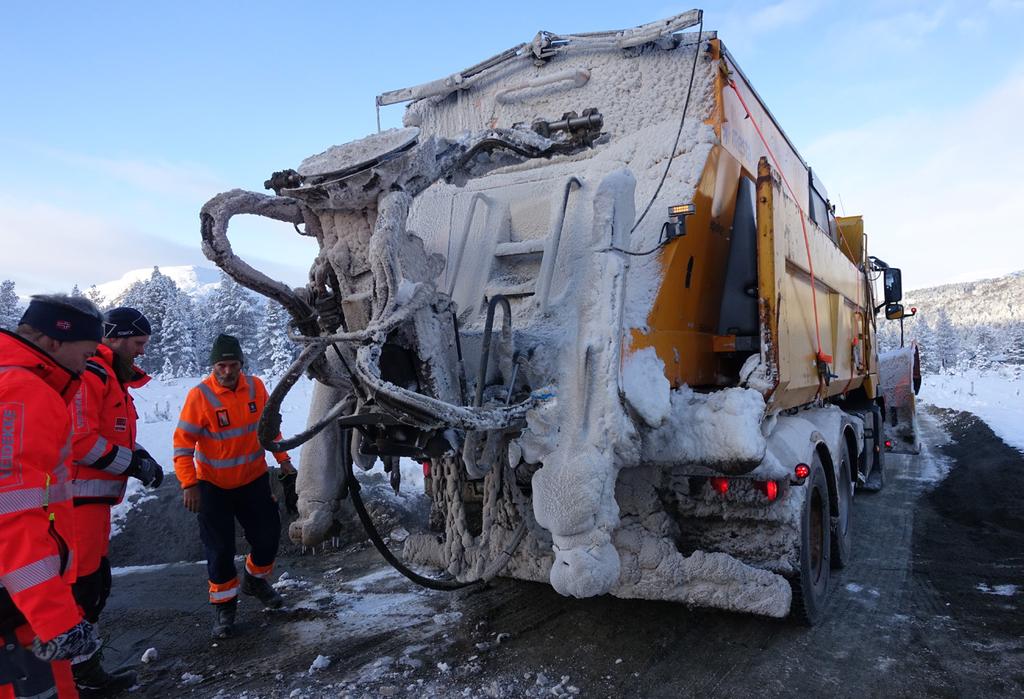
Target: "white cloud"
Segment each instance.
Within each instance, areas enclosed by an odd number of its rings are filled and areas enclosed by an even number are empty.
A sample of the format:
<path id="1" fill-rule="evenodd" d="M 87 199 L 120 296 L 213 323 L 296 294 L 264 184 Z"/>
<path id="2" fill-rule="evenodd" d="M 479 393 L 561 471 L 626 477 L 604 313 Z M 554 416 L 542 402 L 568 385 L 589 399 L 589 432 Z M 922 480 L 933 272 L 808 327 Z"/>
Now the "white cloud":
<path id="1" fill-rule="evenodd" d="M 191 248 L 150 235 L 117 221 L 44 203 L 15 200 L 7 196 L 0 196 L 0 239 L 5 250 L 0 277 L 15 280 L 20 294 L 67 290 L 76 283 L 84 289 L 91 284 L 120 276 L 124 270 L 158 264 L 190 264 L 202 261 L 202 255 L 198 248 Z"/>
<path id="2" fill-rule="evenodd" d="M 138 227 L 115 219 L 44 203 L 16 200 L 8 195 L 0 195 L 0 244 L 5 250 L 0 278 L 14 280 L 19 294 L 67 291 L 76 283 L 84 291 L 88 286 L 119 278 L 126 271 L 154 266 L 195 265 L 213 267 L 200 250 L 198 230 L 194 234 L 195 244 L 180 243 L 143 231 Z M 309 239 L 293 240 L 298 237 L 282 223 L 271 229 L 274 224 L 245 216 L 233 227 L 234 251 L 268 275 L 292 285 L 304 284 L 308 265 L 316 254 L 316 242 Z M 288 236 L 286 245 L 282 235 Z"/>
<path id="3" fill-rule="evenodd" d="M 998 12 L 1019 12 L 1024 11 L 1024 0 L 989 0 L 988 7 L 992 10 Z"/>
<path id="4" fill-rule="evenodd" d="M 705 15 L 706 21 L 713 13 L 714 19 L 709 28 L 718 30 L 731 49 L 741 54 L 751 55 L 758 49 L 758 38 L 769 33 L 776 32 L 787 27 L 801 24 L 810 18 L 822 8 L 827 0 L 781 0 L 752 11 L 749 6 L 740 4 L 734 9 L 724 12 L 708 10 Z"/>
<path id="5" fill-rule="evenodd" d="M 831 134 L 806 149 L 807 157 L 824 176 L 834 201 L 842 200 L 847 213 L 863 213 L 873 253 L 904 270 L 905 287 L 912 288 L 1006 273 L 1024 268 L 1024 225 L 1020 220 L 1019 205 L 1024 179 L 1019 163 L 1024 162 L 1024 142 L 1017 117 L 1024 109 L 1024 69 L 1019 68 L 996 87 L 972 103 L 942 112 L 905 112 L 870 122 L 856 129 Z"/>
<path id="6" fill-rule="evenodd" d="M 107 158 L 53 149 L 45 149 L 48 155 L 63 162 L 148 192 L 203 201 L 209 197 L 211 192 L 223 191 L 229 188 L 205 167 L 186 163 L 154 162 L 130 158 Z"/>
<path id="7" fill-rule="evenodd" d="M 782 0 L 757 10 L 749 15 L 748 24 L 750 28 L 763 32 L 773 31 L 792 24 L 798 24 L 809 18 L 822 4 L 816 0 Z"/>

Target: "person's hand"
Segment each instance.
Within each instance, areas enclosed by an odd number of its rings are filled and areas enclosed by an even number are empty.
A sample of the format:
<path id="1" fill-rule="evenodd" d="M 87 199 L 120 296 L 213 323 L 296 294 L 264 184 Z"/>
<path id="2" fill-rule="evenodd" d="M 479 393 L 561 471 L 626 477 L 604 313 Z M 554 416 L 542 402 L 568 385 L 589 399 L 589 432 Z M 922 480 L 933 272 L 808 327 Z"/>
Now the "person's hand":
<path id="1" fill-rule="evenodd" d="M 44 643 L 37 637 L 32 640 L 32 651 L 35 656 L 46 662 L 57 660 L 68 660 L 80 656 L 92 656 L 100 647 L 101 643 L 95 627 L 86 620 L 82 620 L 72 628 Z"/>
<path id="2" fill-rule="evenodd" d="M 183 504 L 187 511 L 194 513 L 200 513 L 200 496 L 197 486 L 191 486 L 183 490 Z"/>
<path id="3" fill-rule="evenodd" d="M 134 450 L 131 462 L 124 474 L 138 479 L 146 486 L 154 489 L 159 487 L 163 479 L 163 471 L 159 464 L 153 459 L 145 449 L 139 448 Z"/>
<path id="4" fill-rule="evenodd" d="M 283 476 L 291 475 L 297 473 L 290 459 L 280 462 L 279 466 Z"/>

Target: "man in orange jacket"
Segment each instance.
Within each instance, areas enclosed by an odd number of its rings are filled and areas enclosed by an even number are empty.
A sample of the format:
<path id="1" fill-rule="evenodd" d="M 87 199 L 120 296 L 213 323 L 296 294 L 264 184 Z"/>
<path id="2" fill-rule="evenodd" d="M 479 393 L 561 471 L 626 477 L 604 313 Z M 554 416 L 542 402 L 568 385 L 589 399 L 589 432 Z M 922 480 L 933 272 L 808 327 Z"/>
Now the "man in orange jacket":
<path id="1" fill-rule="evenodd" d="M 74 592 L 88 622 L 97 623 L 111 589 L 111 568 L 107 554 L 109 549 L 111 508 L 123 500 L 128 477 L 135 477 L 148 487 L 157 488 L 163 480 L 162 468 L 136 440 L 137 413 L 130 390 L 149 383 L 150 377 L 133 364 L 136 358 L 143 355 L 151 333 L 151 326 L 144 314 L 134 308 L 120 307 L 104 313 L 104 336 L 95 356 L 89 359 L 82 377 L 82 387 L 76 395 L 71 410 L 73 425 L 73 491 L 78 563 Z M 135 685 L 136 675 L 132 670 L 109 673 L 102 668 L 102 651 L 72 667 L 80 691 L 94 696 L 115 694 Z"/>
<path id="2" fill-rule="evenodd" d="M 272 571 L 280 536 L 280 515 L 270 490 L 265 453 L 257 438 L 257 424 L 268 398 L 266 389 L 259 377 L 242 374 L 243 355 L 238 339 L 228 335 L 219 335 L 214 342 L 210 358 L 213 369 L 211 375 L 190 391 L 183 406 L 174 436 L 174 467 L 183 491 L 184 506 L 191 512 L 198 513 L 200 535 L 206 551 L 209 582 L 209 599 L 215 610 L 214 637 L 225 638 L 233 634 L 238 592 L 257 597 L 266 607 L 279 608 L 284 601 L 267 580 Z M 244 577 L 240 587 L 234 562 L 236 517 L 252 549 L 245 561 Z M 284 474 L 295 473 L 287 453 L 274 454 Z"/>
<path id="3" fill-rule="evenodd" d="M 35 296 L 14 333 L 0 331 L 0 634 L 0 698 L 38 696 L 78 697 L 69 662 L 71 658 L 96 653 L 101 645 L 93 625 L 83 619 L 70 588 L 75 575 L 73 518 L 69 471 L 71 448 L 71 421 L 67 406 L 79 387 L 79 375 L 102 335 L 102 317 L 94 305 L 85 299 L 62 296 Z"/>

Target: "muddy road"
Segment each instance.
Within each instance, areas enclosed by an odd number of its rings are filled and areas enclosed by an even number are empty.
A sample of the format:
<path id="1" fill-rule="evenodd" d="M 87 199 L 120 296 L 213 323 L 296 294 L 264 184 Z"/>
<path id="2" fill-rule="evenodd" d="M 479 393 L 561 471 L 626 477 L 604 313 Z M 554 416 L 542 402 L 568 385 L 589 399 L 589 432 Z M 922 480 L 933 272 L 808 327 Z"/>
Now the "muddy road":
<path id="1" fill-rule="evenodd" d="M 133 696 L 258 697 L 489 697 L 570 696 L 600 697 L 929 696 L 1024 696 L 1024 458 L 970 414 L 933 410 L 922 417 L 924 451 L 919 457 L 889 456 L 886 488 L 878 493 L 856 493 L 854 562 L 843 571 L 833 571 L 830 614 L 823 624 L 810 630 L 784 621 L 657 603 L 603 598 L 580 600 L 562 598 L 546 586 L 505 580 L 454 594 L 420 589 L 384 565 L 353 521 L 333 548 L 315 553 L 284 546 L 276 573 L 288 573 L 280 587 L 287 600 L 283 611 L 263 611 L 248 597 L 240 601 L 238 638 L 211 642 L 204 566 L 201 553 L 195 522 L 180 511 L 179 496 L 165 485 L 158 498 L 138 506 L 113 544 L 111 556 L 117 569 L 113 595 L 102 622 L 108 664 L 135 665 L 141 681 Z M 412 528 L 423 504 L 411 495 L 401 502 L 386 496 L 382 482 L 367 494 L 384 531 Z M 159 657 L 143 665 L 139 657 L 152 646 Z"/>

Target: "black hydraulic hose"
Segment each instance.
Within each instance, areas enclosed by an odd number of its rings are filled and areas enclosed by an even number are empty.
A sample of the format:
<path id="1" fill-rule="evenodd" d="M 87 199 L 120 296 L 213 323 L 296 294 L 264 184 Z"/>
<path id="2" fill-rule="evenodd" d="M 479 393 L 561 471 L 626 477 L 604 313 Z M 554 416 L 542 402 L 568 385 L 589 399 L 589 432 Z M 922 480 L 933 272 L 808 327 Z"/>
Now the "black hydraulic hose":
<path id="1" fill-rule="evenodd" d="M 356 512 L 367 534 L 377 550 L 388 563 L 396 570 L 411 581 L 426 588 L 441 591 L 453 591 L 484 583 L 483 579 L 467 582 L 461 582 L 453 580 L 442 580 L 423 576 L 410 569 L 395 556 L 384 542 L 365 507 L 360 494 L 361 487 L 353 471 L 353 461 L 350 448 L 351 430 L 346 430 L 346 436 L 343 441 L 345 451 L 346 475 L 348 487 L 348 493 L 351 497 Z"/>
<path id="2" fill-rule="evenodd" d="M 306 442 L 326 427 L 326 425 L 351 411 L 353 402 L 347 400 L 341 400 L 318 422 L 304 431 L 292 437 L 276 441 L 277 436 L 281 433 L 282 418 L 281 413 L 281 406 L 285 397 L 309 365 L 324 353 L 325 347 L 316 345 L 308 345 L 300 354 L 269 395 L 266 404 L 258 422 L 257 436 L 262 447 L 274 453 L 278 453 L 292 449 Z"/>

